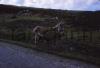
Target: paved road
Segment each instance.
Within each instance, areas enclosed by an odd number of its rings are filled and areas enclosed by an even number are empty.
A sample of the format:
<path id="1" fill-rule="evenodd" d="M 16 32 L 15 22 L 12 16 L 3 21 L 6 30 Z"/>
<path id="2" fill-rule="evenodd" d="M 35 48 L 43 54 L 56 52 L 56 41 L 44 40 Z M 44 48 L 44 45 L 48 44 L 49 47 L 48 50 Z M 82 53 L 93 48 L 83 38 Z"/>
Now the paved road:
<path id="1" fill-rule="evenodd" d="M 66 59 L 52 55 L 40 52 L 35 51 L 28 49 L 17 46 L 12 44 L 0 42 L 0 68 L 99 68 L 95 66 L 90 64 L 87 64 L 83 62 L 69 59 Z"/>

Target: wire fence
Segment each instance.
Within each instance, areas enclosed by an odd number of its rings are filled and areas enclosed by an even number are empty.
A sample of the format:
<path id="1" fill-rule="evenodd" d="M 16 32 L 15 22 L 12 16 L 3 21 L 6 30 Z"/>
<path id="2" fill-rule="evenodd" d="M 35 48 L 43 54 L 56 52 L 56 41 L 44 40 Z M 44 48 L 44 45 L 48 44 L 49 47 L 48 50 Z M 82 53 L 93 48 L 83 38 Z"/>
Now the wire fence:
<path id="1" fill-rule="evenodd" d="M 95 42 L 93 43 L 98 42 L 99 44 L 100 40 L 100 31 L 75 31 L 71 30 L 67 30 L 65 31 L 63 37 L 64 35 L 64 40 L 68 40 L 79 41 L 88 42 L 92 42 L 90 43 Z M 33 34 L 31 30 L 24 30 L 20 31 L 22 30 L 10 31 L 6 30 L 2 30 L 1 32 L 0 30 L 0 38 L 5 39 L 13 40 L 27 42 L 32 42 L 33 40 L 34 35 Z"/>

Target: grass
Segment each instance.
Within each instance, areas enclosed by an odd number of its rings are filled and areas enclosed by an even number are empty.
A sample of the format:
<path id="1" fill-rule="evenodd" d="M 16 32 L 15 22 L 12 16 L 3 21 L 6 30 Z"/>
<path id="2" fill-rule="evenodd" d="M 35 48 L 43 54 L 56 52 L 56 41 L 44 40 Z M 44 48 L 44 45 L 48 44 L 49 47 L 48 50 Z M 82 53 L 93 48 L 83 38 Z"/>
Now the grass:
<path id="1" fill-rule="evenodd" d="M 7 19 L 7 22 L 11 22 L 21 20 L 29 20 L 36 21 L 40 21 L 44 20 L 44 18 L 36 16 L 21 16 L 19 17 Z"/>
<path id="2" fill-rule="evenodd" d="M 97 58 L 90 56 L 84 55 L 79 53 L 69 52 L 61 52 L 51 51 L 53 50 L 48 51 L 47 49 L 37 48 L 39 47 L 34 47 L 32 44 L 28 43 L 24 43 L 17 41 L 7 40 L 5 41 L 4 39 L 3 41 L 11 43 L 16 44 L 23 47 L 33 49 L 39 51 L 41 51 L 49 53 L 56 55 L 62 56 L 66 58 L 69 57 L 67 58 L 72 58 L 81 60 L 87 62 L 95 63 L 96 64 L 100 64 L 100 59 L 98 58 Z M 65 31 L 66 37 L 66 38 L 70 39 L 71 37 L 71 31 L 74 31 L 72 32 L 73 34 L 73 40 L 78 40 L 79 39 L 83 40 L 84 43 L 88 42 L 89 43 L 98 41 L 98 37 L 100 36 L 100 32 L 93 31 L 93 39 L 91 42 L 90 36 L 90 32 L 89 31 L 85 33 L 85 35 L 86 37 L 84 42 L 83 37 L 83 32 L 81 31 L 75 30 L 75 28 L 71 28 L 71 26 L 68 30 L 67 27 Z M 8 22 L 14 22 L 20 20 L 30 20 L 34 21 L 35 20 L 40 21 L 45 19 L 40 17 L 34 16 L 30 17 L 26 16 L 28 17 L 23 16 L 19 16 L 21 17 L 18 17 L 14 19 L 10 18 L 5 20 Z M 30 35 L 26 33 L 25 35 L 28 36 Z M 94 47 L 96 46 L 94 45 L 93 45 Z M 100 45 L 97 46 L 100 47 Z"/>

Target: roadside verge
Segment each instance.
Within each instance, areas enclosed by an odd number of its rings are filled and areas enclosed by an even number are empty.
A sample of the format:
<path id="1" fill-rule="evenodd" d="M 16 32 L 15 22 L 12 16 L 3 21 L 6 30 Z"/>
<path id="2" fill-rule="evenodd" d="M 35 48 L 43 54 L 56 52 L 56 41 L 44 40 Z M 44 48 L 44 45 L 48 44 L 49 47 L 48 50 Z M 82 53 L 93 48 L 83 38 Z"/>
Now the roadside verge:
<path id="1" fill-rule="evenodd" d="M 31 45 L 33 44 L 24 43 L 16 41 L 8 40 L 0 39 L 1 42 L 7 42 L 5 43 L 15 44 L 22 47 L 29 48 L 34 50 L 43 52 L 55 55 L 60 56 L 65 58 L 74 59 L 86 62 L 87 63 L 95 64 L 99 66 L 100 66 L 100 58 L 97 58 L 90 56 L 77 53 L 70 53 L 72 52 L 68 53 L 70 52 L 63 53 L 65 52 L 61 52 L 46 50 L 48 49 L 45 50 L 41 48 L 36 47 L 36 46 Z"/>

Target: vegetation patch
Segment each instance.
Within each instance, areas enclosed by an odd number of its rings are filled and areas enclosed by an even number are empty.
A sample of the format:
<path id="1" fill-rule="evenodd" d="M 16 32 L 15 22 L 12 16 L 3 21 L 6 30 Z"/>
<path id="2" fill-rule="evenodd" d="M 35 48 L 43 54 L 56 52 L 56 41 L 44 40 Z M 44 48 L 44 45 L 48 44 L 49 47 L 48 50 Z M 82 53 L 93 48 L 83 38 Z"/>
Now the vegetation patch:
<path id="1" fill-rule="evenodd" d="M 14 19 L 15 18 L 9 19 L 6 21 L 11 22 L 21 20 L 28 20 L 37 21 L 41 21 L 45 19 L 37 16 L 30 16 L 32 17 L 28 16 L 19 16 L 21 17 L 17 17 Z"/>
<path id="2" fill-rule="evenodd" d="M 34 16 L 30 17 L 32 16 L 26 17 L 22 16 L 14 18 L 9 18 L 9 16 L 5 17 L 5 14 L 2 19 L 2 16 L 0 19 L 0 39 L 15 41 L 17 41 L 13 43 L 17 44 L 24 47 L 33 49 L 42 51 L 54 54 L 61 56 L 72 58 L 74 58 L 87 61 L 90 62 L 98 64 L 100 64 L 100 54 L 99 56 L 100 48 L 100 32 L 99 30 L 95 31 L 93 30 L 89 30 L 81 29 L 81 26 L 79 29 L 75 26 L 77 25 L 70 24 L 69 26 L 69 23 L 64 20 L 66 22 L 64 26 L 65 28 L 63 38 L 62 40 L 58 40 L 58 38 L 56 42 L 58 43 L 52 42 L 51 41 L 53 40 L 49 41 L 52 43 L 49 44 L 44 42 L 43 41 L 42 39 L 42 43 L 40 43 L 41 41 L 36 45 L 35 46 L 34 39 L 34 35 L 32 31 L 34 27 L 39 25 L 40 26 L 44 26 L 48 27 L 49 26 L 53 26 L 51 25 L 59 22 L 57 21 L 49 22 L 51 19 L 49 21 L 45 21 L 45 17 L 38 17 Z M 20 45 L 20 44 L 19 42 L 24 43 L 26 44 L 22 44 Z M 52 35 L 51 34 L 49 35 L 48 36 L 48 37 Z"/>

